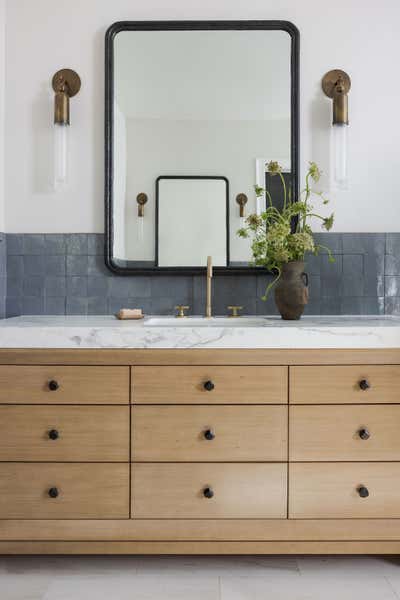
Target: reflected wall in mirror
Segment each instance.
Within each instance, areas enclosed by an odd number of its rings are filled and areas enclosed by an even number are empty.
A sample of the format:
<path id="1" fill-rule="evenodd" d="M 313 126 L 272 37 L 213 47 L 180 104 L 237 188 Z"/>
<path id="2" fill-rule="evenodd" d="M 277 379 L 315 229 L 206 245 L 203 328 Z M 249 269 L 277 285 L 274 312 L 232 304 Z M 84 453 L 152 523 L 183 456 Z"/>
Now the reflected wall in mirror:
<path id="1" fill-rule="evenodd" d="M 295 196 L 297 191 L 298 95 L 298 34 L 294 26 L 285 22 L 262 21 L 244 22 L 215 22 L 117 23 L 108 30 L 106 41 L 106 153 L 107 263 L 114 271 L 144 269 L 154 272 L 171 269 L 195 272 L 204 266 L 203 256 L 212 255 L 217 269 L 229 271 L 250 270 L 250 242 L 237 237 L 236 232 L 242 224 L 236 199 L 238 193 L 247 195 L 246 214 L 262 210 L 265 200 L 255 201 L 254 184 L 266 187 L 265 163 L 261 157 L 278 160 L 287 165 L 287 177 Z M 148 197 L 143 218 L 138 217 L 136 198 L 142 192 Z M 189 243 L 196 238 L 207 214 L 208 231 L 196 248 Z M 229 183 L 228 205 L 226 210 L 226 191 L 221 188 L 225 178 Z M 159 219 L 157 224 L 156 187 L 159 191 Z M 215 201 L 218 187 L 225 202 Z M 164 212 L 168 204 L 168 211 L 175 211 L 169 220 Z M 215 176 L 214 184 L 204 176 Z M 184 179 L 167 179 L 174 176 Z"/>
<path id="2" fill-rule="evenodd" d="M 157 181 L 156 194 L 156 264 L 160 267 L 206 267 L 208 255 L 212 257 L 212 264 L 216 267 L 226 267 L 229 261 L 228 256 L 228 229 L 229 225 L 228 208 L 229 191 L 227 179 L 222 177 L 159 177 Z"/>

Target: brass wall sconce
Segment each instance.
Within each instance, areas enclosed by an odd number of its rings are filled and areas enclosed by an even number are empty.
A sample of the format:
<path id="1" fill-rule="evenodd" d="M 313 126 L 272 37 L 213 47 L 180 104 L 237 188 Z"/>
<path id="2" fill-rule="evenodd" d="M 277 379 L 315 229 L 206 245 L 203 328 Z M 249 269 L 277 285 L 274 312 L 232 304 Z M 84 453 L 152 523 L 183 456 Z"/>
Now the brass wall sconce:
<path id="1" fill-rule="evenodd" d="M 54 107 L 54 184 L 56 188 L 67 182 L 68 170 L 68 133 L 70 122 L 70 104 L 69 99 L 77 94 L 81 87 L 81 81 L 79 75 L 74 71 L 70 69 L 62 69 L 55 73 L 52 80 L 52 87 L 55 93 Z"/>
<path id="2" fill-rule="evenodd" d="M 147 194 L 143 193 L 139 193 L 136 198 L 136 199 L 138 206 L 138 217 L 143 218 L 144 216 L 144 207 L 148 200 L 148 198 Z"/>
<path id="3" fill-rule="evenodd" d="M 247 204 L 248 200 L 248 199 L 247 195 L 243 193 L 239 193 L 236 197 L 236 201 L 240 208 L 239 207 L 239 212 L 240 218 L 244 218 L 245 216 L 245 205 Z"/>
<path id="4" fill-rule="evenodd" d="M 348 141 L 348 127 L 349 123 L 348 110 L 348 96 L 351 86 L 351 79 L 347 73 L 338 69 L 327 72 L 322 80 L 322 89 L 326 96 L 332 99 L 333 111 L 332 109 L 333 141 L 332 147 L 333 153 L 333 159 L 334 181 L 339 188 L 346 189 L 348 181 L 347 149 Z"/>

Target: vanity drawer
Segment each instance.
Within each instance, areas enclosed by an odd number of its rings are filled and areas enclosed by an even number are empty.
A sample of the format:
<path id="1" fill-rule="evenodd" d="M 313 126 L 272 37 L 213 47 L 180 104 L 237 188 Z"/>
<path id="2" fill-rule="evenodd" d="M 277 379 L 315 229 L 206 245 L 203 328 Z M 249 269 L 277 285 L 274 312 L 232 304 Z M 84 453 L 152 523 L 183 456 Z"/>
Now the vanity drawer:
<path id="1" fill-rule="evenodd" d="M 289 433 L 290 461 L 387 461 L 400 460 L 400 406 L 390 405 L 378 406 L 374 405 L 350 406 L 294 406 L 290 406 Z"/>
<path id="2" fill-rule="evenodd" d="M 95 462 L 129 461 L 129 406 L 10 406 L 0 405 L 0 461 L 67 461 Z"/>
<path id="3" fill-rule="evenodd" d="M 287 461 L 287 406 L 133 406 L 132 411 L 132 443 L 133 461 L 162 461 L 166 462 L 183 461 Z"/>
<path id="4" fill-rule="evenodd" d="M 290 367 L 290 403 L 297 404 L 319 404 L 400 403 L 400 366 L 396 365 L 392 366 L 384 365 L 373 366 L 369 365 L 355 365 L 353 366 L 300 366 Z"/>
<path id="5" fill-rule="evenodd" d="M 137 404 L 278 404 L 287 404 L 287 367 L 273 366 L 250 366 L 246 367 L 228 366 L 197 366 L 193 367 L 185 366 L 146 366 L 132 368 L 132 401 Z"/>
<path id="6" fill-rule="evenodd" d="M 207 464 L 203 463 L 189 464 L 148 464 L 138 463 L 132 465 L 132 518 L 268 518 L 286 518 L 286 501 L 287 465 L 278 463 L 266 464 Z"/>
<path id="7" fill-rule="evenodd" d="M 20 366 L 0 365 L 0 404 L 129 404 L 129 367 L 87 366 Z"/>
<path id="8" fill-rule="evenodd" d="M 28 464 L 14 463 L 0 463 L 0 519 L 106 519 L 129 518 L 129 464 L 100 464 L 32 463 Z M 58 497 L 50 497 L 50 489 L 54 496 L 57 491 Z"/>
<path id="9" fill-rule="evenodd" d="M 298 519 L 367 518 L 400 518 L 400 463 L 363 463 L 309 463 L 297 464 L 293 463 L 289 465 L 289 517 Z M 361 497 L 362 492 L 369 493 L 367 497 Z"/>

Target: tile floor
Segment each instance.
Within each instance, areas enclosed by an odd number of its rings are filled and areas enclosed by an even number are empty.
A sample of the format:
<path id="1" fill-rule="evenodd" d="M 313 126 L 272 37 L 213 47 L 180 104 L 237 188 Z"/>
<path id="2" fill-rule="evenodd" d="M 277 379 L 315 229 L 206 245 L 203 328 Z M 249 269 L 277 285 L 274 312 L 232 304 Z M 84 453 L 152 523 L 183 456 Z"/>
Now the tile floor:
<path id="1" fill-rule="evenodd" d="M 400 557 L 303 557 L 260 557 L 115 557 L 0 557 L 0 600 L 7 600 L 354 600 L 358 598 L 365 600 L 400 600 Z"/>

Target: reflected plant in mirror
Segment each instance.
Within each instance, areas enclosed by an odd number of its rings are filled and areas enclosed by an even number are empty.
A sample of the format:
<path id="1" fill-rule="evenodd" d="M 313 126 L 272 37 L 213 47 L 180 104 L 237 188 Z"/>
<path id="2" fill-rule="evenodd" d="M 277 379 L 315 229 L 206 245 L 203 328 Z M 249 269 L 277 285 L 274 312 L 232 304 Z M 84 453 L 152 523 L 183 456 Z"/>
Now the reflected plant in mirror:
<path id="1" fill-rule="evenodd" d="M 244 227 L 238 230 L 239 237 L 251 239 L 252 262 L 253 266 L 262 266 L 273 272 L 275 276 L 271 283 L 267 286 L 265 294 L 261 299 L 265 300 L 273 287 L 275 287 L 275 301 L 282 318 L 292 320 L 300 318 L 308 301 L 308 277 L 305 271 L 305 257 L 308 252 L 317 256 L 322 249 L 326 251 L 330 262 L 334 262 L 331 249 L 315 242 L 310 220 L 321 221 L 322 228 L 328 231 L 333 227 L 334 214 L 323 216 L 314 211 L 314 207 L 311 203 L 313 197 L 325 205 L 330 202 L 321 191 L 317 191 L 314 187 L 320 180 L 321 173 L 316 163 L 310 161 L 305 180 L 305 188 L 301 191 L 298 203 L 293 201 L 282 173 L 282 168 L 277 161 L 271 161 L 267 166 L 269 174 L 280 178 L 283 191 L 283 207 L 279 211 L 274 204 L 270 192 L 266 189 L 255 186 L 256 197 L 265 193 L 267 200 L 267 209 L 259 215 L 254 213 L 247 217 Z"/>

